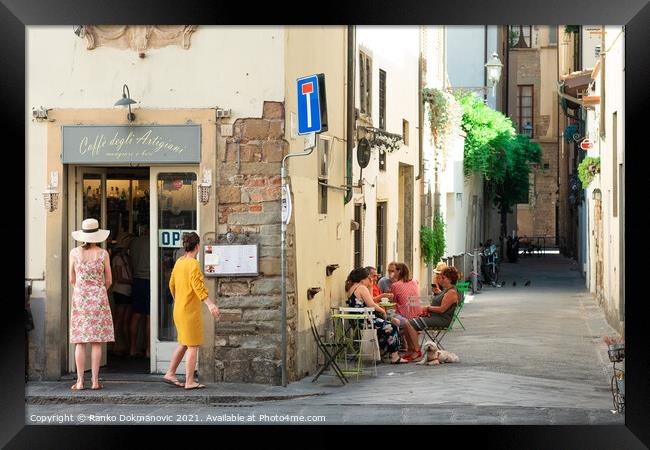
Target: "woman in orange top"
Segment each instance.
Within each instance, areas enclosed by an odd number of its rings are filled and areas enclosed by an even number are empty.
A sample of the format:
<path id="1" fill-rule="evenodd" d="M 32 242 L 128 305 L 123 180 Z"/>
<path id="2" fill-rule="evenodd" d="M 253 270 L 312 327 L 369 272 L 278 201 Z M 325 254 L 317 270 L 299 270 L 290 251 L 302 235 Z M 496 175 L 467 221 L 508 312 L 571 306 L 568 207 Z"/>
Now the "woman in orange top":
<path id="1" fill-rule="evenodd" d="M 200 389 L 206 386 L 193 381 L 198 351 L 198 347 L 203 343 L 203 339 L 201 315 L 201 303 L 205 301 L 211 314 L 216 318 L 220 315 L 219 308 L 208 297 L 208 291 L 205 286 L 203 275 L 200 269 L 200 264 L 196 258 L 199 250 L 199 237 L 195 232 L 183 234 L 183 244 L 185 252 L 176 262 L 169 281 L 169 286 L 174 302 L 173 317 L 176 328 L 179 345 L 172 355 L 169 368 L 164 376 L 164 382 L 188 389 Z M 188 356 L 186 363 L 186 380 L 184 384 L 178 381 L 175 373 L 187 350 Z"/>

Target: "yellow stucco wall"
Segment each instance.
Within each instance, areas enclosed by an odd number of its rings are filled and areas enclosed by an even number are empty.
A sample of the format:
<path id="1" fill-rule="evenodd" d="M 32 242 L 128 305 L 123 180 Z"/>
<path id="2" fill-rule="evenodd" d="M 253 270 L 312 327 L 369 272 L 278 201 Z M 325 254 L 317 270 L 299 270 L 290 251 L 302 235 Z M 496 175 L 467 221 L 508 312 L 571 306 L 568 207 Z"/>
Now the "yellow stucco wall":
<path id="1" fill-rule="evenodd" d="M 289 159 L 288 170 L 293 197 L 293 218 L 295 230 L 296 269 L 297 273 L 296 286 L 298 317 L 296 340 L 296 366 L 299 376 L 315 365 L 316 347 L 310 332 L 306 311 L 311 310 L 319 323 L 323 323 L 329 315 L 329 307 L 342 305 L 344 293 L 344 282 L 350 270 L 349 257 L 352 250 L 350 224 L 352 217 L 352 202 L 344 205 L 344 191 L 329 189 L 327 214 L 318 214 L 318 165 L 317 150 L 310 155 Z M 291 137 L 292 122 L 291 118 L 297 111 L 296 78 L 318 73 L 325 73 L 329 129 L 321 135 L 331 138 L 329 169 L 329 185 L 340 186 L 345 183 L 346 82 L 347 28 L 343 26 L 330 27 L 288 27 L 285 34 L 285 97 L 286 138 L 290 145 L 290 152 L 301 152 L 304 147 L 303 136 Z M 307 300 L 307 288 L 318 287 L 322 289 L 312 300 Z M 338 264 L 339 268 L 330 276 L 326 276 L 327 264 Z"/>

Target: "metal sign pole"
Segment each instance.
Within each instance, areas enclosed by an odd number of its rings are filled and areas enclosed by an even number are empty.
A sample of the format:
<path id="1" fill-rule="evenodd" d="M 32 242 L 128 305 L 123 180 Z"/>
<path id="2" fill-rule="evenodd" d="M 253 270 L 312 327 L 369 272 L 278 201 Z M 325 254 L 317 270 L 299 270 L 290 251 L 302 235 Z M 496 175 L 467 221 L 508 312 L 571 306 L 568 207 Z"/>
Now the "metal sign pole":
<path id="1" fill-rule="evenodd" d="M 298 153 L 291 153 L 284 156 L 282 160 L 281 171 L 281 192 L 282 190 L 281 207 L 282 220 L 281 227 L 281 294 L 282 298 L 281 313 L 281 324 L 282 328 L 281 332 L 282 360 L 282 386 L 287 387 L 287 301 L 286 278 L 286 235 L 287 225 L 290 219 L 291 212 L 289 192 L 286 182 L 286 160 L 291 157 L 310 155 L 315 147 L 315 132 L 305 136 L 305 151 Z M 286 216 L 284 212 L 286 206 Z"/>

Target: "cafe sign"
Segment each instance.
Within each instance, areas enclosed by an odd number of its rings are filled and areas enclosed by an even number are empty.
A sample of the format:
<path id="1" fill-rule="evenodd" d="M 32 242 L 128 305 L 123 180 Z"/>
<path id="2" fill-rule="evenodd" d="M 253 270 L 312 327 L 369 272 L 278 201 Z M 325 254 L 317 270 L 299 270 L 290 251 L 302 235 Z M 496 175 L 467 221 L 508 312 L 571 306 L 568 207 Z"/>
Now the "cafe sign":
<path id="1" fill-rule="evenodd" d="M 201 134 L 200 125 L 127 125 L 109 126 L 80 125 L 76 126 L 62 126 L 62 163 L 67 164 L 125 164 L 136 163 L 141 164 L 162 163 L 187 164 L 200 162 Z"/>

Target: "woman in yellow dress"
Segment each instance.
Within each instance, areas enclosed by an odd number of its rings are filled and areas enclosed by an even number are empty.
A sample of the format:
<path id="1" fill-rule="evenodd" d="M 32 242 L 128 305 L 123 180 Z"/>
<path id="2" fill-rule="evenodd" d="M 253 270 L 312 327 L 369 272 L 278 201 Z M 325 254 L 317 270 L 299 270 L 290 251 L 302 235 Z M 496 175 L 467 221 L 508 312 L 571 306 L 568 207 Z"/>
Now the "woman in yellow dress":
<path id="1" fill-rule="evenodd" d="M 205 302 L 213 317 L 219 317 L 220 313 L 218 306 L 209 299 L 200 265 L 196 257 L 199 251 L 199 237 L 195 232 L 183 234 L 184 255 L 178 258 L 171 274 L 169 286 L 174 302 L 173 317 L 176 328 L 179 345 L 172 355 L 169 368 L 164 376 L 164 382 L 188 389 L 205 389 L 205 385 L 194 382 L 194 374 L 197 360 L 198 348 L 203 342 L 201 314 L 201 303 Z M 176 371 L 187 350 L 188 355 L 186 363 L 186 380 L 184 384 L 179 381 L 176 376 Z"/>

